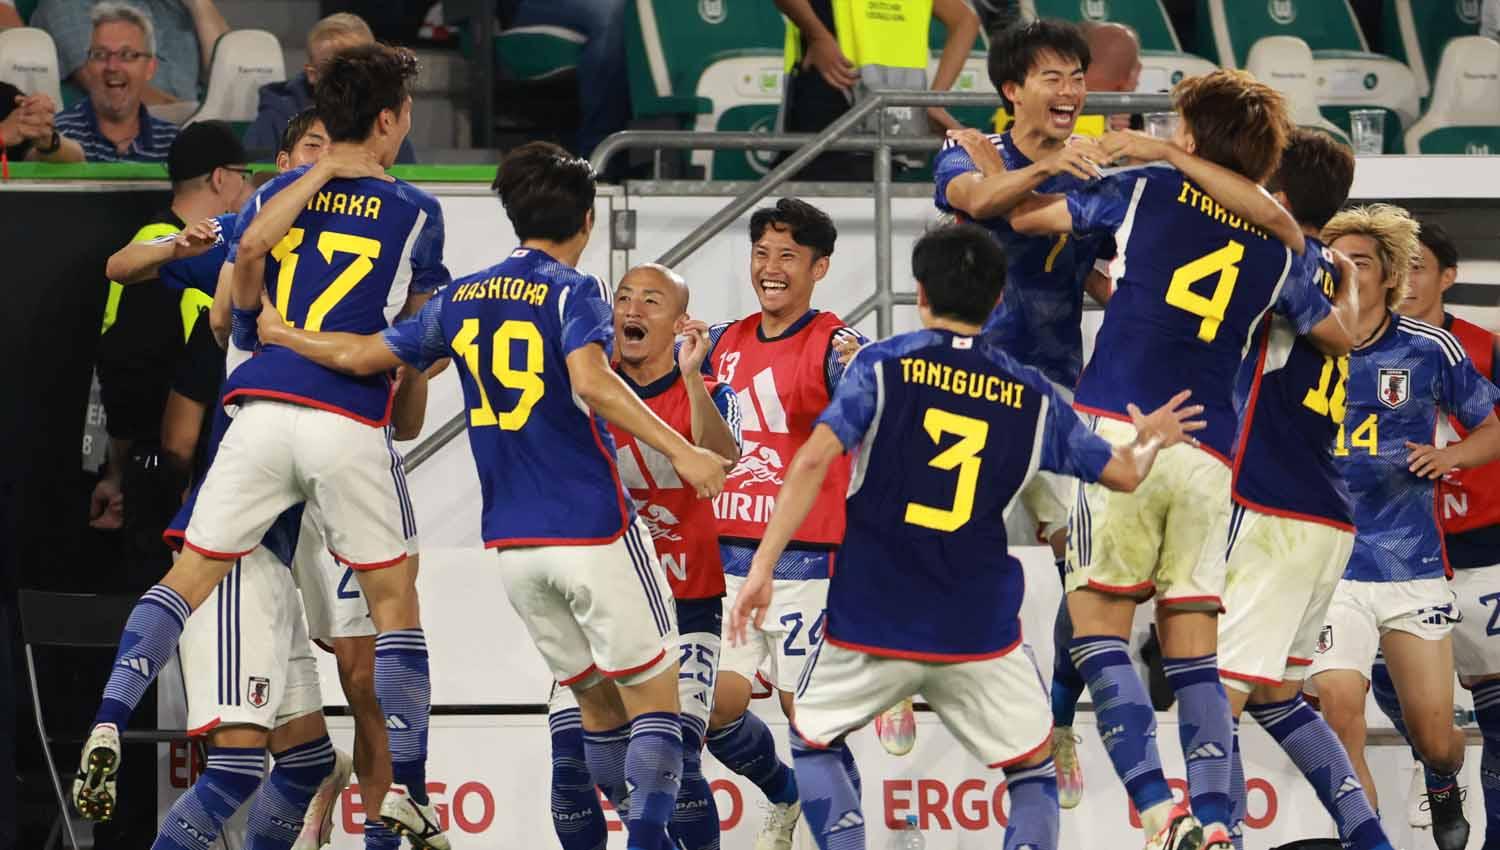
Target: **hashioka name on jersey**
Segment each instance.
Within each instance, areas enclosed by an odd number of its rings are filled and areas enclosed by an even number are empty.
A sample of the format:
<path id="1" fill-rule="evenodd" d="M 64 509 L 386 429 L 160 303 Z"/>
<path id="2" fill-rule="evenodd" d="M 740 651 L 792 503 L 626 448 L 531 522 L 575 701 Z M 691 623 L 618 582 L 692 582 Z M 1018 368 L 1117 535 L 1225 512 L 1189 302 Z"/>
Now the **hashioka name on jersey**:
<path id="1" fill-rule="evenodd" d="M 442 357 L 455 357 L 468 413 L 468 434 L 480 482 L 483 502 L 482 531 L 486 547 L 586 545 L 612 541 L 622 535 L 634 516 L 616 467 L 616 447 L 603 419 L 591 413 L 574 395 L 566 363 L 568 354 L 595 343 L 609 356 L 613 346 L 613 316 L 605 284 L 533 248 L 519 248 L 500 264 L 454 282 L 428 302 L 415 318 L 398 324 L 383 333 L 386 343 L 401 360 L 423 370 Z"/>
<path id="2" fill-rule="evenodd" d="M 1196 435 L 1202 448 L 1229 463 L 1239 420 L 1233 397 L 1236 375 L 1250 345 L 1251 331 L 1273 305 L 1303 334 L 1329 313 L 1331 305 L 1314 283 L 1319 257 L 1297 255 L 1265 232 L 1227 211 L 1174 167 L 1156 164 L 1115 171 L 1066 196 L 1074 232 L 1086 234 L 1114 233 L 1118 254 L 1114 263 L 1117 284 L 1075 397 L 1076 409 L 1128 421 L 1127 404 L 1134 403 L 1144 410 L 1156 409 L 1184 389 L 1192 389 L 1192 403 L 1203 405 L 1207 427 Z"/>
<path id="3" fill-rule="evenodd" d="M 370 334 L 387 328 L 412 293 L 430 293 L 449 283 L 450 277 L 442 263 L 443 227 L 441 208 L 435 198 L 408 183 L 365 179 L 329 181 L 298 216 L 293 227 L 265 259 L 266 292 L 287 322 L 304 329 Z M 389 419 L 391 396 L 389 376 L 354 378 L 317 365 L 284 347 L 268 346 L 236 372 L 226 385 L 226 402 L 249 397 L 272 398 L 330 410 L 372 425 L 384 425 Z M 240 233 L 249 227 L 262 205 L 303 174 L 306 167 L 280 174 L 252 198 L 240 215 Z M 231 263 L 237 258 L 237 244 L 229 253 Z"/>
<path id="4" fill-rule="evenodd" d="M 1252 349 L 1241 366 L 1235 399 L 1236 407 L 1243 411 L 1234 465 L 1233 494 L 1235 501 L 1259 512 L 1311 521 L 1354 531 L 1353 510 L 1348 490 L 1333 456 L 1335 437 L 1344 417 L 1348 358 L 1323 355 L 1288 317 L 1275 312 L 1263 318 L 1252 339 Z M 1317 239 L 1307 237 L 1307 252 L 1318 257 L 1317 288 L 1332 301 L 1336 277 L 1331 251 Z"/>
<path id="5" fill-rule="evenodd" d="M 1435 509 L 1435 482 L 1415 476 L 1409 471 L 1407 442 L 1433 445 L 1441 420 L 1450 415 L 1466 428 L 1476 428 L 1500 404 L 1500 390 L 1480 375 L 1456 338 L 1447 331 L 1410 318 L 1391 314 L 1388 327 L 1377 340 L 1350 354 L 1345 421 L 1335 441 L 1335 455 L 1354 500 L 1356 541 L 1344 578 L 1359 581 L 1406 581 L 1443 576 L 1448 571 Z"/>
<path id="6" fill-rule="evenodd" d="M 830 642 L 874 654 L 948 662 L 1003 655 L 1020 643 L 1024 574 L 1019 562 L 1009 555 L 1002 516 L 1026 481 L 1039 469 L 1096 481 L 1112 456 L 1110 445 L 1089 430 L 1044 376 L 1009 356 L 993 336 L 969 337 L 933 329 L 899 335 L 867 346 L 855 357 L 819 422 L 830 427 L 847 450 L 858 450 L 847 501 L 848 532 L 830 585 L 826 636 Z"/>
<path id="7" fill-rule="evenodd" d="M 1000 302 L 984 328 L 995 335 L 1004 349 L 1024 363 L 1034 367 L 1059 386 L 1071 389 L 1077 384 L 1083 364 L 1083 346 L 1081 324 L 1084 283 L 1108 237 L 1093 235 L 1028 236 L 1016 233 L 1004 216 L 976 221 L 992 233 L 1007 250 L 1007 283 Z M 952 139 L 946 141 L 934 161 L 934 204 L 940 211 L 964 215 L 948 203 L 946 191 L 953 178 L 978 170 L 967 152 Z M 1010 171 L 1030 166 L 1033 162 L 1016 147 L 1010 132 L 988 136 Z M 1083 187 L 1085 182 L 1071 175 L 1061 174 L 1044 181 L 1037 190 L 1043 193 L 1067 193 Z"/>

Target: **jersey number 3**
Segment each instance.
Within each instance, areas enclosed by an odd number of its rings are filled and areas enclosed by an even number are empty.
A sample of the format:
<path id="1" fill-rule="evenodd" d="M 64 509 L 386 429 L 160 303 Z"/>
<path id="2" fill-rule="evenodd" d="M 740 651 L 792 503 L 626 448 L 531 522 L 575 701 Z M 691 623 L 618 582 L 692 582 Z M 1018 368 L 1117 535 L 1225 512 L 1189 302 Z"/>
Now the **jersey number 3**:
<path id="1" fill-rule="evenodd" d="M 540 332 L 533 322 L 522 320 L 505 320 L 491 337 L 491 372 L 504 388 L 521 391 L 520 397 L 512 410 L 496 413 L 489 400 L 482 379 L 480 347 L 478 343 L 479 321 L 476 317 L 464 320 L 459 332 L 452 341 L 452 349 L 460 355 L 473 378 L 480 404 L 469 410 L 471 427 L 499 426 L 502 430 L 515 431 L 524 426 L 535 406 L 545 393 L 545 385 L 540 374 L 543 368 L 543 344 Z M 519 364 L 512 363 L 513 343 L 522 343 L 524 352 Z"/>
<path id="2" fill-rule="evenodd" d="M 981 461 L 979 454 L 986 444 L 989 427 L 989 422 L 930 407 L 923 418 L 923 427 L 935 444 L 940 444 L 942 434 L 957 434 L 961 439 L 931 459 L 928 465 L 943 471 L 957 470 L 958 474 L 953 503 L 950 508 L 938 508 L 913 502 L 907 503 L 904 518 L 907 523 L 944 532 L 952 532 L 966 524 L 972 517 Z"/>

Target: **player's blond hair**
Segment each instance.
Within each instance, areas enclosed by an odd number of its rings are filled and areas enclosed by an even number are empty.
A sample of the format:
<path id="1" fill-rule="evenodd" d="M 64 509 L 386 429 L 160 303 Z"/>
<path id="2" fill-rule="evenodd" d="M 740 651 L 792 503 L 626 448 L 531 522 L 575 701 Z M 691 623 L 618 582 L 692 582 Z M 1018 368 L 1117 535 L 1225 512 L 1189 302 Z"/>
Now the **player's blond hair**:
<path id="1" fill-rule="evenodd" d="M 374 34 L 366 21 L 354 13 L 340 12 L 326 16 L 314 24 L 307 37 L 307 46 L 310 52 L 316 44 L 330 39 L 352 37 L 364 42 L 375 42 Z"/>
<path id="2" fill-rule="evenodd" d="M 1408 295 L 1410 270 L 1420 253 L 1419 233 L 1421 225 L 1403 208 L 1389 204 L 1378 203 L 1349 208 L 1336 214 L 1322 230 L 1322 240 L 1329 244 L 1341 237 L 1349 235 L 1364 235 L 1374 240 L 1381 265 L 1383 282 L 1395 281 L 1386 291 L 1386 307 L 1392 308 L 1401 303 Z"/>

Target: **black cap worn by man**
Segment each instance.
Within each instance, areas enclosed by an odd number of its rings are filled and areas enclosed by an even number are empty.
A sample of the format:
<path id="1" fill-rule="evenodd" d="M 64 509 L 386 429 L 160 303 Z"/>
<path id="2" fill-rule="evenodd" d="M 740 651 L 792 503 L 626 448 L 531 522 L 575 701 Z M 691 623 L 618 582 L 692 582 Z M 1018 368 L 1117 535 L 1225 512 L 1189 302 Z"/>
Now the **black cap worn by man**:
<path id="1" fill-rule="evenodd" d="M 218 167 L 243 167 L 248 160 L 247 154 L 239 138 L 226 123 L 217 121 L 205 121 L 189 125 L 182 130 L 170 148 L 167 161 L 169 178 L 174 185 L 190 179 L 210 174 Z"/>

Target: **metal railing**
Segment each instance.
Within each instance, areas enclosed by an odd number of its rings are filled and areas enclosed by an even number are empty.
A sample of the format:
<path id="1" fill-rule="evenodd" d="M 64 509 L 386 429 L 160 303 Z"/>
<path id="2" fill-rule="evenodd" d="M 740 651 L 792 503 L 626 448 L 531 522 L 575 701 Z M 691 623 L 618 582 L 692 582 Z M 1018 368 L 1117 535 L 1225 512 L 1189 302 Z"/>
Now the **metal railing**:
<path id="1" fill-rule="evenodd" d="M 600 173 L 611 158 L 628 149 L 681 149 L 788 150 L 795 151 L 655 260 L 672 267 L 688 257 L 817 157 L 829 151 L 872 151 L 875 253 L 875 292 L 840 318 L 852 325 L 874 313 L 878 337 L 890 336 L 894 306 L 915 304 L 915 292 L 894 292 L 892 282 L 891 234 L 892 154 L 898 152 L 930 152 L 937 142 L 931 138 L 887 137 L 883 120 L 878 134 L 860 133 L 859 129 L 873 113 L 889 107 L 957 107 L 998 108 L 1001 104 L 998 94 L 884 90 L 870 93 L 818 134 L 769 134 L 745 132 L 653 131 L 625 131 L 608 136 L 592 154 L 591 164 Z M 1081 112 L 1090 114 L 1129 113 L 1171 110 L 1169 94 L 1111 93 L 1089 93 Z M 465 429 L 463 411 L 438 428 L 406 455 L 407 471 L 414 470 Z"/>

